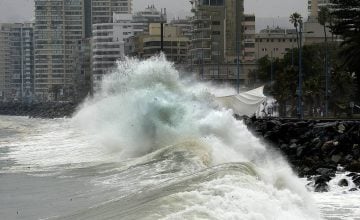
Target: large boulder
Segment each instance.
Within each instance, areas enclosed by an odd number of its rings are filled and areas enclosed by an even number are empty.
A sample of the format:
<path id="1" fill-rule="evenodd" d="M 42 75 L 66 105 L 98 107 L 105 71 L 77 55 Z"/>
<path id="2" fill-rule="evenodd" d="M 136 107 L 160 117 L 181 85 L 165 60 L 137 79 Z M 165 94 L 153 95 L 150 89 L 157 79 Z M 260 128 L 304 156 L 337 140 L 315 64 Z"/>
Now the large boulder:
<path id="1" fill-rule="evenodd" d="M 339 186 L 342 187 L 348 187 L 349 185 L 349 184 L 348 180 L 345 179 L 341 179 L 338 183 Z"/>

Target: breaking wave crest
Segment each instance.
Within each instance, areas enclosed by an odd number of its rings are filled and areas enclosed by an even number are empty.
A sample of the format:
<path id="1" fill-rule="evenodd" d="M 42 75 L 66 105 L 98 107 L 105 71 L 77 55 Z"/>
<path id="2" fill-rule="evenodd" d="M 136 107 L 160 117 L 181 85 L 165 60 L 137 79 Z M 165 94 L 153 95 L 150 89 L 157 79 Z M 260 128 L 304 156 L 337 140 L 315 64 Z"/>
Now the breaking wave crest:
<path id="1" fill-rule="evenodd" d="M 144 61 L 130 59 L 118 63 L 117 69 L 103 80 L 100 91 L 92 98 L 86 101 L 72 120 L 92 138 L 96 140 L 97 145 L 112 154 L 117 154 L 120 161 L 126 161 L 130 164 L 142 164 L 151 161 L 160 163 L 166 157 L 168 162 L 193 158 L 187 163 L 198 163 L 191 171 L 187 171 L 188 175 L 175 177 L 156 188 L 141 189 L 142 194 L 135 198 L 129 198 L 111 202 L 75 215 L 76 219 L 88 219 L 98 215 L 108 213 L 109 217 L 125 219 L 247 219 L 320 219 L 318 212 L 303 185 L 295 176 L 285 161 L 277 153 L 272 152 L 248 131 L 242 121 L 235 120 L 232 111 L 221 107 L 215 101 L 215 93 L 220 89 L 188 79 L 183 79 L 173 65 L 161 55 Z M 127 210 L 116 211 L 119 206 L 126 203 Z"/>

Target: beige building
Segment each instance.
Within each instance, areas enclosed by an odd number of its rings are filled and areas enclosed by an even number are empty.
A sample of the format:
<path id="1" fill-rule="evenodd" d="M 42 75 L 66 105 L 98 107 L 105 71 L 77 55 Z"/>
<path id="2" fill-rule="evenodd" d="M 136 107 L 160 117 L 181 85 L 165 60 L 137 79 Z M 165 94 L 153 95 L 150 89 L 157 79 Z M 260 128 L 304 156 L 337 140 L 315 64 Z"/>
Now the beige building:
<path id="1" fill-rule="evenodd" d="M 278 27 L 276 28 L 268 28 L 260 31 L 260 33 L 256 34 L 256 41 L 255 45 L 256 49 L 256 59 L 259 59 L 267 55 L 269 58 L 283 58 L 286 53 L 294 48 L 297 48 L 298 42 L 297 44 L 296 29 L 283 29 Z"/>
<path id="2" fill-rule="evenodd" d="M 163 52 L 166 56 L 168 60 L 173 62 L 177 64 L 186 63 L 188 55 L 188 50 L 190 42 L 189 37 L 183 35 L 182 28 L 178 26 L 174 26 L 170 24 L 164 24 L 164 31 Z M 149 58 L 161 52 L 161 25 L 158 23 L 151 23 L 149 26 L 149 34 L 141 34 L 133 38 L 134 53 L 132 55 L 139 57 L 144 59 Z"/>
<path id="3" fill-rule="evenodd" d="M 84 0 L 74 0 L 70 1 L 60 0 L 35 0 L 35 31 L 34 35 L 35 39 L 35 93 L 40 100 L 64 100 L 71 95 L 73 84 L 73 62 L 72 55 L 78 41 L 85 37 Z"/>
<path id="4" fill-rule="evenodd" d="M 256 37 L 255 30 L 256 32 L 255 23 L 255 15 L 245 14 L 244 16 L 244 20 L 242 21 L 243 33 L 242 45 L 243 45 L 242 57 L 242 61 L 247 63 L 250 62 L 255 62 L 256 60 Z"/>

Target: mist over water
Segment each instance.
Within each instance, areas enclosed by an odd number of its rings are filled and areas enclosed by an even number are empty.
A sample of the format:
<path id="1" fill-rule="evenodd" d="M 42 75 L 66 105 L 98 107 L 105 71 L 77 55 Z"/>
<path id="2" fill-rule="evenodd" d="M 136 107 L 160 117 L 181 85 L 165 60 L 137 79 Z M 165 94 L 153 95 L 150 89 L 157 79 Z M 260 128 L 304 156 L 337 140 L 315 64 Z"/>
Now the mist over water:
<path id="1" fill-rule="evenodd" d="M 233 111 L 220 107 L 214 99 L 218 89 L 189 79 L 180 79 L 178 70 L 161 55 L 144 61 L 130 59 L 118 63 L 118 68 L 103 80 L 100 91 L 93 98 L 86 101 L 71 121 L 90 138 L 94 140 L 96 146 L 109 154 L 114 155 L 119 162 L 124 161 L 133 167 L 142 164 L 155 164 L 155 171 L 149 167 L 147 172 L 155 172 L 152 178 L 144 176 L 142 181 L 151 183 L 137 198 L 127 197 L 80 213 L 69 218 L 84 219 L 92 218 L 98 213 L 104 213 L 107 209 L 105 217 L 114 218 L 120 216 L 124 219 L 190 219 L 194 218 L 211 219 L 320 219 L 317 209 L 305 187 L 292 172 L 287 163 L 275 152 L 271 151 L 248 131 L 242 121 L 234 120 Z M 118 206 L 125 207 L 124 201 L 132 206 L 118 211 L 108 208 Z M 175 173 L 164 179 L 163 173 Z"/>

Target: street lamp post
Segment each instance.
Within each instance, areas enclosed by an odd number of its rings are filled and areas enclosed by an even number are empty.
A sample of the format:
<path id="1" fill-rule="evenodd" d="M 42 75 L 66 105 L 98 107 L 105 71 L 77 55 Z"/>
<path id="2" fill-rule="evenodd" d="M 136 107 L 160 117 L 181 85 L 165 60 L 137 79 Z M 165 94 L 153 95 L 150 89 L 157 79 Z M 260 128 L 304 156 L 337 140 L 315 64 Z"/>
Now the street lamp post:
<path id="1" fill-rule="evenodd" d="M 299 119 L 303 119 L 303 115 L 302 96 L 302 92 L 303 94 L 302 87 L 302 82 L 303 78 L 302 73 L 302 40 L 303 28 L 303 24 L 302 20 L 299 20 L 299 64 L 298 83 L 298 115 Z"/>
<path id="2" fill-rule="evenodd" d="M 328 117 L 329 111 L 328 112 L 329 106 L 329 74 L 330 76 L 329 70 L 329 66 L 328 49 L 328 45 L 327 38 L 325 38 L 325 91 L 325 116 Z"/>
<path id="3" fill-rule="evenodd" d="M 272 48 L 271 55 L 271 88 L 272 86 L 274 76 L 273 73 L 274 75 L 274 70 L 273 55 L 273 50 Z"/>

